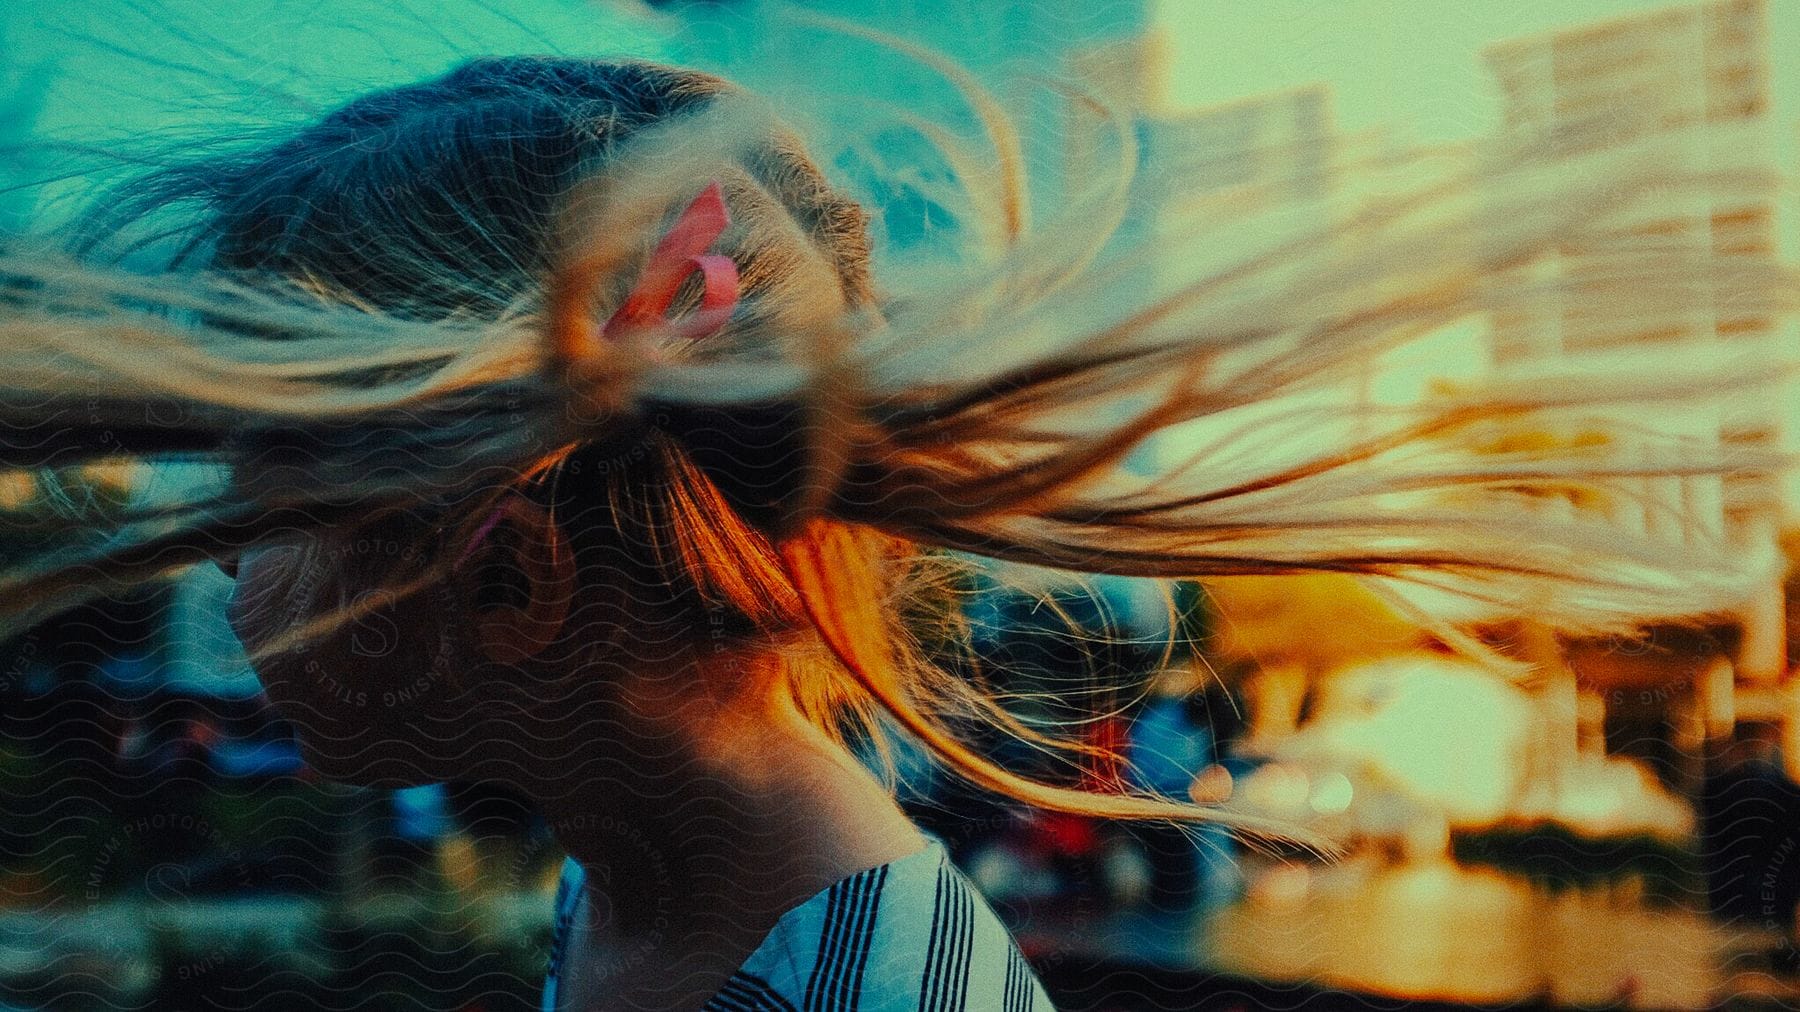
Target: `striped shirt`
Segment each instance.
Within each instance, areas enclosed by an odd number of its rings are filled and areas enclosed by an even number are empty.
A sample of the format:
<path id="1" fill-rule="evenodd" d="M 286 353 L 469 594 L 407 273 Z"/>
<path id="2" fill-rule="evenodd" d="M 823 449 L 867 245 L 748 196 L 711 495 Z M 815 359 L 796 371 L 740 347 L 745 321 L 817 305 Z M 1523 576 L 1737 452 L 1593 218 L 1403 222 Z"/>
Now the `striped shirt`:
<path id="1" fill-rule="evenodd" d="M 919 852 L 843 879 L 783 915 L 761 944 L 701 1010 L 713 1012 L 1055 1012 L 1042 987 L 992 908 L 950 860 L 941 843 L 933 839 Z M 549 969 L 541 1009 L 556 1012 L 557 989 L 570 923 L 577 910 L 584 878 L 582 866 L 568 859 L 558 889 Z"/>

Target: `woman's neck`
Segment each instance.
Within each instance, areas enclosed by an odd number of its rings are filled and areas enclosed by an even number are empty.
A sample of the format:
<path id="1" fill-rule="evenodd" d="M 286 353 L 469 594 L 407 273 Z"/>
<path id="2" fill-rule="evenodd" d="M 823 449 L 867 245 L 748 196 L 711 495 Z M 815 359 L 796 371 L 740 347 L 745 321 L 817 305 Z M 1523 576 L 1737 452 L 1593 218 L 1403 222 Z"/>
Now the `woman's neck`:
<path id="1" fill-rule="evenodd" d="M 782 915 L 841 878 L 919 851 L 925 841 L 874 776 L 796 710 L 778 678 L 746 677 L 740 663 L 709 671 L 692 666 L 660 676 L 639 674 L 605 682 L 616 691 L 610 715 L 592 724 L 592 746 L 546 789 L 542 801 L 557 841 L 587 870 L 585 900 L 564 977 L 571 994 L 586 997 L 564 1008 L 591 1008 L 594 997 L 632 995 L 646 1007 L 698 1006 L 745 960 Z"/>

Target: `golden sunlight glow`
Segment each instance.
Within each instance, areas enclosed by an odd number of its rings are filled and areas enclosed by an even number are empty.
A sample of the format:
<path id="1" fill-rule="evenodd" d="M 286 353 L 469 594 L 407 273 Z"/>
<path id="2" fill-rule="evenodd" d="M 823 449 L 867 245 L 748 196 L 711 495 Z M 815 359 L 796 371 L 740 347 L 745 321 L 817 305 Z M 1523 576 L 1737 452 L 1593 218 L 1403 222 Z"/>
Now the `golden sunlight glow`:
<path id="1" fill-rule="evenodd" d="M 1350 770 L 1443 813 L 1457 825 L 1486 825 L 1504 818 L 1522 787 L 1533 719 L 1528 697 L 1492 673 L 1468 664 L 1421 656 L 1374 662 L 1324 679 L 1313 720 L 1279 748 L 1281 758 L 1317 769 Z M 1350 782 L 1338 771 L 1339 786 L 1322 784 L 1314 800 L 1315 810 L 1349 806 Z"/>

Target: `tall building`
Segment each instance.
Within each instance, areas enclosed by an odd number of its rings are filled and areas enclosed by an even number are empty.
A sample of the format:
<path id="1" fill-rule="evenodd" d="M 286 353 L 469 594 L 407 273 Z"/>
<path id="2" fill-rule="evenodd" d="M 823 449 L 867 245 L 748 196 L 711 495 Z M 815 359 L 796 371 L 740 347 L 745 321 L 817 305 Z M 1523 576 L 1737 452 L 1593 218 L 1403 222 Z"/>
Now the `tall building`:
<path id="1" fill-rule="evenodd" d="M 1574 133 L 1603 118 L 1605 143 L 1649 143 L 1666 162 L 1691 170 L 1761 169 L 1773 163 L 1766 0 L 1719 0 L 1701 5 L 1676 7 L 1495 46 L 1487 61 L 1505 96 L 1505 129 L 1522 143 Z M 1680 315 L 1645 312 L 1655 301 L 1615 279 L 1656 258 L 1676 258 L 1694 272 L 1714 258 L 1735 254 L 1771 254 L 1775 248 L 1776 193 L 1772 180 L 1766 185 L 1670 193 L 1635 218 L 1608 221 L 1609 228 L 1582 248 L 1567 248 L 1549 269 L 1576 283 L 1572 289 L 1495 320 L 1494 355 L 1500 365 L 1547 356 L 1611 350 L 1651 356 L 1697 346 L 1724 354 L 1769 347 L 1783 337 L 1769 316 L 1719 300 Z M 1742 606 L 1736 621 L 1742 636 L 1729 665 L 1708 667 L 1693 688 L 1695 715 L 1707 734 L 1718 735 L 1740 719 L 1765 719 L 1783 724 L 1792 772 L 1800 772 L 1800 741 L 1793 723 L 1794 695 L 1788 678 L 1782 587 L 1773 584 Z M 1653 507 L 1659 496 L 1717 496 L 1720 525 L 1731 543 L 1751 549 L 1770 542 L 1783 512 L 1778 482 L 1729 478 L 1713 491 L 1697 481 L 1646 483 L 1646 499 Z M 1745 399 L 1717 419 L 1716 430 L 1684 433 L 1709 445 L 1766 452 L 1780 445 L 1783 404 Z"/>

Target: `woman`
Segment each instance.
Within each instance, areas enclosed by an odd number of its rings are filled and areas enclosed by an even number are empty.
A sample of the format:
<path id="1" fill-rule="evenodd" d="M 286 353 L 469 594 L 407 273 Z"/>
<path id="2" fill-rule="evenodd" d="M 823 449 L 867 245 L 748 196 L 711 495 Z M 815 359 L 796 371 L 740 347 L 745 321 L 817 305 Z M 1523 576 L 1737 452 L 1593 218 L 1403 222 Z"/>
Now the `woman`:
<path id="1" fill-rule="evenodd" d="M 1493 602 L 1545 588 L 1544 614 L 1581 626 L 1616 625 L 1650 601 L 1700 609 L 1730 599 L 1748 568 L 1705 544 L 1648 544 L 1565 512 L 1527 511 L 1516 489 L 1549 480 L 1596 490 L 1645 475 L 1717 472 L 1725 465 L 1672 447 L 1617 462 L 1596 449 L 1473 456 L 1442 434 L 1535 407 L 1666 397 L 1672 384 L 1553 375 L 1530 390 L 1483 391 L 1409 411 L 1372 412 L 1354 435 L 1298 402 L 1255 429 L 1312 437 L 1298 458 L 1248 458 L 1217 432 L 1212 457 L 1132 479 L 1116 465 L 1153 432 L 1178 422 L 1270 405 L 1406 332 L 1489 308 L 1509 270 L 1542 255 L 1633 186 L 1701 185 L 1694 180 L 1615 174 L 1604 191 L 1521 183 L 1494 215 L 1410 230 L 1404 205 L 1379 224 L 1318 225 L 1325 240 L 1368 239 L 1359 273 L 1301 243 L 1278 255 L 1247 289 L 1238 266 L 1201 258 L 1175 284 L 1140 273 L 1178 242 L 1095 261 L 1124 186 L 1065 209 L 1081 228 L 1029 230 L 1005 124 L 996 119 L 995 258 L 911 291 L 877 294 L 861 210 L 830 186 L 792 135 L 722 80 L 646 63 L 517 58 L 474 60 L 439 78 L 362 97 L 288 137 L 156 175 L 93 218 L 81 263 L 21 250 L 4 258 L 7 461 L 55 490 L 82 461 L 185 459 L 215 468 L 196 484 L 112 514 L 116 533 L 95 541 L 96 511 L 44 492 L 50 546 L 8 566 L 6 616 L 18 623 L 95 591 L 210 557 L 236 572 L 231 618 L 270 697 L 299 730 L 308 762 L 331 778 L 392 787 L 447 779 L 503 782 L 535 798 L 568 854 L 546 1009 L 1049 1008 L 1047 998 L 997 919 L 856 756 L 902 732 L 975 784 L 1032 804 L 1089 815 L 1217 821 L 1264 834 L 1285 828 L 1176 800 L 1038 784 L 992 764 L 951 729 L 974 719 L 1081 760 L 1075 737 L 1022 723 L 979 687 L 935 669 L 921 643 L 954 630 L 951 563 L 932 546 L 1063 568 L 1153 576 L 1329 569 L 1452 588 Z M 100 258 L 175 239 L 168 269 L 127 275 Z M 1747 297 L 1778 304 L 1773 269 L 1729 276 Z M 1521 179 L 1566 155 L 1520 158 Z M 1462 500 L 1393 498 L 1463 488 Z M 1679 300 L 1685 262 L 1664 279 Z"/>

